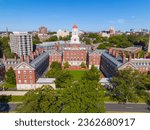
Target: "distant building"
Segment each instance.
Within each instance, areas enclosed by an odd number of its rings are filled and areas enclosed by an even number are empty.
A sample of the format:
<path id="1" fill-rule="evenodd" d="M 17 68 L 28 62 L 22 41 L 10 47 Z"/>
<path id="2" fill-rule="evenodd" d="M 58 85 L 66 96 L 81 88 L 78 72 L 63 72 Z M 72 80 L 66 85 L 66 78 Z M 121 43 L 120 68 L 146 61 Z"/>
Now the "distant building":
<path id="1" fill-rule="evenodd" d="M 150 35 L 149 33 L 149 37 L 148 48 L 148 53 L 150 53 Z"/>
<path id="2" fill-rule="evenodd" d="M 60 37 L 64 38 L 63 37 L 69 36 L 69 31 L 65 30 L 63 30 L 59 29 L 57 32 L 57 36 L 58 38 Z"/>
<path id="3" fill-rule="evenodd" d="M 44 34 L 42 35 L 48 34 L 48 31 L 46 27 L 43 26 L 39 28 L 39 34 Z"/>
<path id="4" fill-rule="evenodd" d="M 43 26 L 39 28 L 38 37 L 39 37 L 41 41 L 43 41 L 51 37 L 50 36 L 49 34 L 48 36 L 48 31 L 46 27 Z"/>
<path id="5" fill-rule="evenodd" d="M 10 34 L 10 44 L 11 52 L 16 53 L 19 57 L 23 55 L 29 55 L 31 51 L 33 51 L 32 39 L 32 35 L 27 33 L 28 32 L 15 32 L 12 34 Z"/>

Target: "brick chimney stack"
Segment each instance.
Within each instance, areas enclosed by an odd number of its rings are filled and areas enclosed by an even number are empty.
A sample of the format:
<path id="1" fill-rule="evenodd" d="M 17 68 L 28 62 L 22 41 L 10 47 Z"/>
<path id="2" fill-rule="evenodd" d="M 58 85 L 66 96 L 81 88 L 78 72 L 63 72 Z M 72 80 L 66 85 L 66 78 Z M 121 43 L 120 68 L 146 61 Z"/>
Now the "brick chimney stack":
<path id="1" fill-rule="evenodd" d="M 33 60 L 34 58 L 34 53 L 32 52 L 30 52 L 30 55 Z"/>
<path id="2" fill-rule="evenodd" d="M 119 54 L 116 50 L 115 57 L 116 59 L 119 55 Z"/>
<path id="3" fill-rule="evenodd" d="M 108 50 L 110 55 L 112 52 L 112 48 L 109 48 Z"/>
<path id="4" fill-rule="evenodd" d="M 115 56 L 116 50 L 113 50 L 112 53 L 113 56 Z"/>
<path id="5" fill-rule="evenodd" d="M 16 62 L 17 60 L 17 58 L 15 54 L 14 59 Z"/>
<path id="6" fill-rule="evenodd" d="M 26 57 L 26 60 L 29 64 L 30 62 L 30 56 L 29 55 Z"/>
<path id="7" fill-rule="evenodd" d="M 3 60 L 6 61 L 7 59 L 7 58 L 4 54 L 3 56 Z"/>
<path id="8" fill-rule="evenodd" d="M 133 54 L 129 53 L 129 57 L 128 61 L 131 61 L 132 57 L 132 55 Z"/>
<path id="9" fill-rule="evenodd" d="M 146 59 L 148 55 L 146 52 L 144 55 L 144 59 Z"/>
<path id="10" fill-rule="evenodd" d="M 24 56 L 23 55 L 20 57 L 20 61 L 23 62 L 24 60 Z"/>
<path id="11" fill-rule="evenodd" d="M 122 57 L 122 62 L 125 63 L 126 61 L 126 56 L 123 52 Z"/>

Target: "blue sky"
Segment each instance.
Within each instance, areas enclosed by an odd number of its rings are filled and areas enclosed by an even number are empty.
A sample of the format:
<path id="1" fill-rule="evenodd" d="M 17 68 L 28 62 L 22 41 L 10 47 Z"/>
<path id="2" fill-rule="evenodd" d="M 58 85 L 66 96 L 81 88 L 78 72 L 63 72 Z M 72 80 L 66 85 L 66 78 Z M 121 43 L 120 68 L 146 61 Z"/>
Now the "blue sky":
<path id="1" fill-rule="evenodd" d="M 54 31 L 60 29 L 66 29 L 70 30 L 73 24 L 77 24 L 81 30 L 90 31 L 98 31 L 102 30 L 107 29 L 111 26 L 115 27 L 116 29 L 125 31 L 131 28 L 139 29 L 142 28 L 146 28 L 150 29 L 150 0 L 0 0 L 0 30 L 5 30 L 7 26 L 9 30 L 14 31 L 27 31 L 36 30 L 42 25 L 46 26 L 49 30 Z"/>

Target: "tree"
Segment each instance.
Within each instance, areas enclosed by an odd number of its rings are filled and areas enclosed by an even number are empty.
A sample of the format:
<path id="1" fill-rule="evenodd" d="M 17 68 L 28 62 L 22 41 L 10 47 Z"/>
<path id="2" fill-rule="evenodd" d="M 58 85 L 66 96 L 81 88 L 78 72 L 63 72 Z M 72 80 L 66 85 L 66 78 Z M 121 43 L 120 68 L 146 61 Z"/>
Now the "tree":
<path id="1" fill-rule="evenodd" d="M 67 62 L 65 62 L 64 65 L 64 69 L 69 68 L 70 64 Z"/>
<path id="2" fill-rule="evenodd" d="M 59 90 L 55 90 L 50 86 L 43 86 L 40 88 L 33 90 L 28 91 L 24 96 L 22 104 L 18 106 L 17 110 L 18 112 L 29 113 L 63 113 L 61 112 L 69 113 L 73 112 L 78 113 L 86 113 L 91 112 L 96 113 L 103 112 L 105 111 L 104 106 L 104 91 L 102 86 L 98 83 L 94 81 L 82 81 L 80 82 L 74 82 L 66 83 L 66 88 L 64 89 Z"/>
<path id="3" fill-rule="evenodd" d="M 16 55 L 13 53 L 12 54 L 8 41 L 9 43 L 9 37 L 3 37 L 1 38 L 0 36 L 0 56 L 1 58 L 4 54 L 7 58 L 12 58 Z"/>
<path id="4" fill-rule="evenodd" d="M 86 65 L 83 61 L 80 66 L 82 67 L 80 68 L 86 68 Z"/>
<path id="5" fill-rule="evenodd" d="M 40 44 L 41 43 L 40 39 L 37 34 L 36 35 L 32 37 L 33 41 L 34 46 L 36 44 Z"/>
<path id="6" fill-rule="evenodd" d="M 51 69 L 57 69 L 61 70 L 61 63 L 57 62 L 52 62 L 52 64 L 50 66 Z"/>
<path id="7" fill-rule="evenodd" d="M 63 107 L 62 112 L 65 113 L 98 113 L 105 112 L 104 105 L 104 92 L 103 88 L 100 84 L 95 81 L 91 81 L 87 80 L 85 81 L 73 82 L 71 87 L 68 87 L 64 89 L 62 96 L 60 100 L 61 104 L 62 104 L 61 106 Z"/>
<path id="8" fill-rule="evenodd" d="M 70 73 L 70 72 L 66 70 L 61 70 L 63 71 L 60 71 L 58 76 L 56 77 L 56 81 L 55 81 L 57 89 L 58 88 L 65 88 L 66 87 L 66 83 L 70 82 L 71 80 L 72 82 L 73 77 Z"/>
<path id="9" fill-rule="evenodd" d="M 98 69 L 93 65 L 92 65 L 91 69 L 89 71 L 85 72 L 82 78 L 83 80 L 87 80 L 96 81 L 98 82 L 100 77 L 100 73 Z"/>
<path id="10" fill-rule="evenodd" d="M 5 74 L 5 79 L 4 77 L 5 82 L 9 83 L 10 84 L 14 84 L 15 86 L 16 82 L 15 76 L 16 78 L 15 73 L 12 67 L 11 66 Z"/>
<path id="11" fill-rule="evenodd" d="M 137 70 L 133 70 L 130 68 L 129 68 L 122 70 L 118 71 L 117 75 L 112 79 L 111 83 L 114 87 L 113 91 L 112 92 L 112 98 L 118 101 L 119 102 L 124 102 L 122 103 L 131 102 L 138 102 L 138 98 L 141 97 L 143 97 L 145 94 L 146 86 L 145 88 L 144 82 L 145 76 L 144 74 L 140 74 Z"/>
<path id="12" fill-rule="evenodd" d="M 18 110 L 17 110 L 18 112 L 29 113 L 57 113 L 61 111 L 61 107 L 60 109 L 57 105 L 58 101 L 58 95 L 54 89 L 50 86 L 42 86 L 42 87 L 35 90 L 31 90 L 26 93 L 23 99 L 23 103 L 22 104 L 18 106 Z"/>
<path id="13" fill-rule="evenodd" d="M 126 35 L 114 35 L 116 36 L 112 36 L 108 39 L 109 41 L 109 43 L 111 43 L 115 45 L 116 47 L 120 47 L 124 48 L 132 46 L 132 43 L 128 40 Z"/>
<path id="14" fill-rule="evenodd" d="M 51 36 L 50 38 L 46 40 L 47 42 L 50 41 L 58 41 L 58 37 L 56 36 Z"/>
<path id="15" fill-rule="evenodd" d="M 58 77 L 59 74 L 62 68 L 61 67 L 61 63 L 57 62 L 52 62 L 51 66 L 50 64 L 50 69 L 46 74 L 45 76 L 48 78 L 54 78 Z"/>

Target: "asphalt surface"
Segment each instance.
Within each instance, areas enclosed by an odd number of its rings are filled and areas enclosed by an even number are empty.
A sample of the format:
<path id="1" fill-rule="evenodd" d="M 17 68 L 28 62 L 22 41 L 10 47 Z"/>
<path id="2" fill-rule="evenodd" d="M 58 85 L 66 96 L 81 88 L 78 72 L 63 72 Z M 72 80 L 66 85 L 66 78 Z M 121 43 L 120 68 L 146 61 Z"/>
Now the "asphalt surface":
<path id="1" fill-rule="evenodd" d="M 147 105 L 145 104 L 125 104 L 109 103 L 105 103 L 106 112 L 111 112 L 109 113 L 114 112 L 112 113 L 118 112 L 116 113 L 123 112 L 128 112 L 143 113 L 150 113 L 150 110 L 149 110 Z M 19 103 L 0 103 L 0 112 L 11 112 L 15 111 L 16 107 L 18 104 Z"/>
<path id="2" fill-rule="evenodd" d="M 110 103 L 105 103 L 106 112 L 130 112 L 145 113 L 150 113 L 150 110 L 149 110 L 147 105 L 145 104 L 132 104 L 134 103 L 128 104 L 124 104 Z"/>

